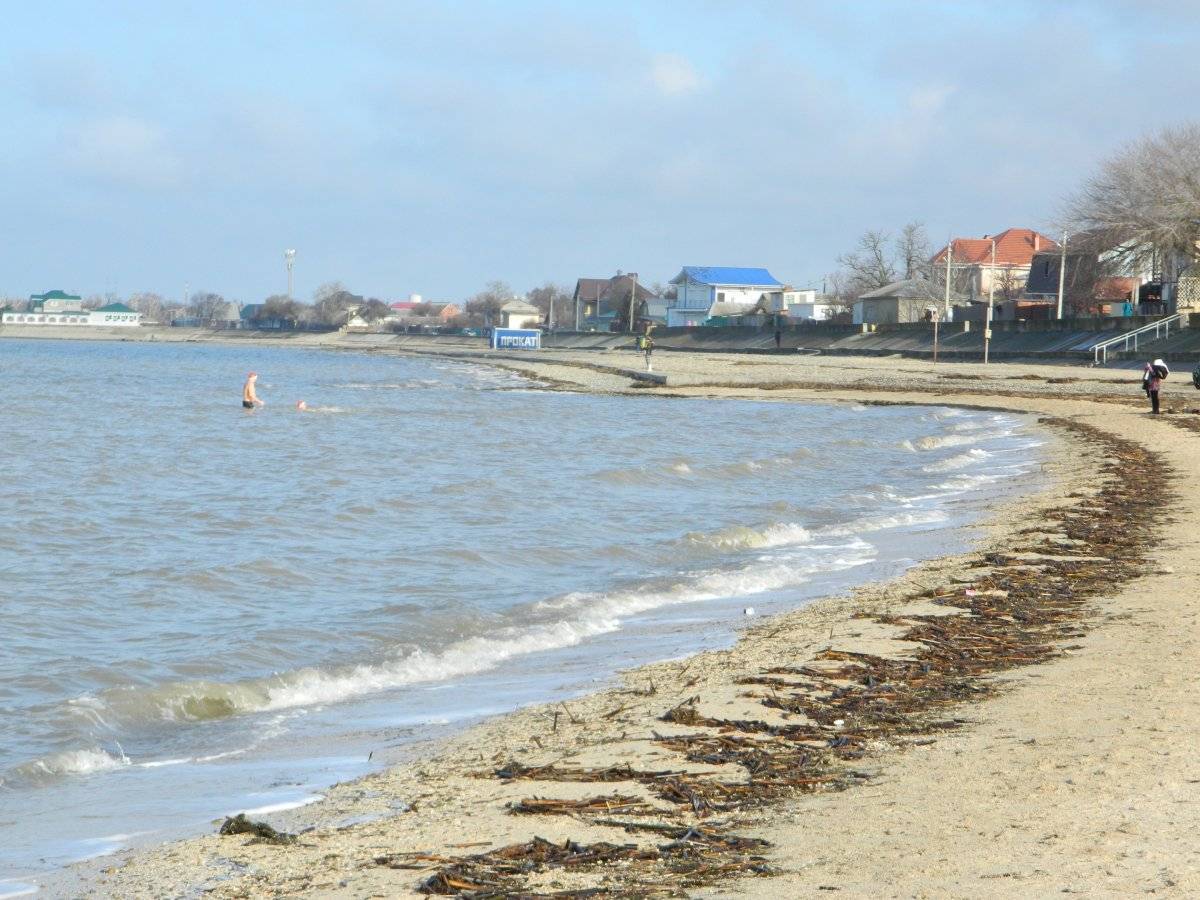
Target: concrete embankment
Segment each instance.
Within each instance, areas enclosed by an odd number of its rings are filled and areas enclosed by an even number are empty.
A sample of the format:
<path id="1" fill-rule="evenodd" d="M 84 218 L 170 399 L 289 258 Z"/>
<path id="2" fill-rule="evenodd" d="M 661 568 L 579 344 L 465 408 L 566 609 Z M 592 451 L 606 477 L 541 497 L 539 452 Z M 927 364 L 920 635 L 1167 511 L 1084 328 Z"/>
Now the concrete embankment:
<path id="1" fill-rule="evenodd" d="M 928 323 L 881 325 L 866 331 L 863 326 L 807 322 L 781 329 L 778 347 L 772 325 L 656 329 L 654 336 L 658 351 L 780 355 L 815 353 L 832 356 L 899 356 L 923 360 L 934 356 L 934 332 Z M 233 343 L 265 342 L 358 349 L 487 349 L 487 338 L 461 335 L 227 330 L 164 327 L 112 328 L 9 326 L 0 327 L 0 338 Z M 1145 324 L 1142 318 L 994 323 L 988 354 L 992 360 L 1091 365 L 1094 345 Z M 1159 340 L 1142 337 L 1136 351 L 1109 351 L 1109 365 L 1117 367 L 1156 356 L 1178 364 L 1200 362 L 1200 328 L 1184 327 Z M 967 362 L 983 359 L 984 336 L 981 322 L 943 324 L 938 333 L 937 354 L 942 359 Z M 634 336 L 627 333 L 596 332 L 552 332 L 542 337 L 545 349 L 580 351 L 609 351 L 632 349 Z"/>

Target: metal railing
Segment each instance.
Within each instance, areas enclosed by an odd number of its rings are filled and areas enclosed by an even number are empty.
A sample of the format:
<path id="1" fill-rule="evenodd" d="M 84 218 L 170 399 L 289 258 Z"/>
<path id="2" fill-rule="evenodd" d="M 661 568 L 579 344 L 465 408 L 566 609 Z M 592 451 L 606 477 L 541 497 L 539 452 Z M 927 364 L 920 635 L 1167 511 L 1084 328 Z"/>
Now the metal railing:
<path id="1" fill-rule="evenodd" d="M 1097 343 L 1092 347 L 1094 355 L 1094 365 L 1099 366 L 1107 363 L 1108 350 L 1119 345 L 1122 351 L 1138 350 L 1139 337 L 1145 336 L 1152 340 L 1169 337 L 1170 330 L 1172 323 L 1182 328 L 1183 314 L 1177 313 L 1153 322 L 1125 334 Z M 1153 337 L 1148 336 L 1153 332 Z"/>

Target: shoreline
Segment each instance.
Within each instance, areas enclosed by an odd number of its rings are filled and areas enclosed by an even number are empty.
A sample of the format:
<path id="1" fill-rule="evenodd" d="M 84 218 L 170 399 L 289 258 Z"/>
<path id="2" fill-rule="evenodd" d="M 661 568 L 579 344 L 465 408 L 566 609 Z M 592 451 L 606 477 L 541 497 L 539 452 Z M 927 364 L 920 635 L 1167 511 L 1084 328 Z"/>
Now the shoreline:
<path id="1" fill-rule="evenodd" d="M 828 649 L 898 659 L 913 651 L 913 641 L 897 641 L 895 622 L 867 622 L 859 616 L 886 609 L 890 618 L 931 615 L 927 598 L 913 605 L 911 596 L 937 582 L 979 581 L 980 556 L 1001 554 L 1021 541 L 1010 525 L 1016 519 L 1027 525 L 1052 506 L 1089 489 L 1089 468 L 1105 466 L 1105 459 L 1074 436 L 1062 445 L 1090 460 L 1088 467 L 1066 462 L 1066 448 L 1052 465 L 1052 483 L 1034 496 L 1019 499 L 993 514 L 978 548 L 922 564 L 897 580 L 863 586 L 848 596 L 826 598 L 755 624 L 739 637 L 735 648 L 642 667 L 620 675 L 624 685 L 581 697 L 546 721 L 555 711 L 535 706 L 486 721 L 450 739 L 438 754 L 332 789 L 323 802 L 286 819 L 319 823 L 316 830 L 301 834 L 302 849 L 243 844 L 244 838 L 206 836 L 109 858 L 92 890 L 124 896 L 171 896 L 204 883 L 218 896 L 263 896 L 300 893 L 346 896 L 406 896 L 424 875 L 451 866 L 455 858 L 496 846 L 541 835 L 550 839 L 662 846 L 662 832 L 637 833 L 595 823 L 585 808 L 568 815 L 510 815 L 502 804 L 553 792 L 555 797 L 575 801 L 616 791 L 633 808 L 654 809 L 656 822 L 674 812 L 646 779 L 626 778 L 611 782 L 476 778 L 521 756 L 523 765 L 562 764 L 592 770 L 621 765 L 683 773 L 712 772 L 715 764 L 689 762 L 679 746 L 665 747 L 653 735 L 676 740 L 706 727 L 729 734 L 729 722 L 772 721 L 774 730 L 789 727 L 790 714 L 767 713 L 730 672 L 759 678 L 772 661 L 779 662 L 781 633 L 787 633 L 787 660 L 804 668 L 804 654 Z M 761 390 L 750 387 L 699 386 L 653 391 L 681 396 L 757 396 L 763 399 L 904 403 L 1041 412 L 1014 406 L 1010 398 L 978 391 L 967 403 L 963 397 L 904 396 L 902 392 Z M 866 789 L 845 784 L 845 792 L 817 791 L 774 798 L 774 805 L 699 813 L 692 784 L 693 824 L 702 830 L 718 820 L 741 835 L 767 833 L 791 816 L 797 803 L 829 807 Z M 604 382 L 618 377 L 540 359 L 517 362 L 481 359 L 475 361 L 550 379 L 550 389 L 634 391 Z M 910 762 L 913 749 L 952 741 L 941 733 L 899 753 L 865 740 L 861 758 L 884 773 Z M 599 882 L 549 867 L 553 874 L 526 886 L 532 891 L 582 890 Z M 780 879 L 804 875 L 785 867 L 775 878 L 739 880 L 734 890 L 785 897 Z M 382 796 L 409 804 L 405 811 L 340 829 L 337 823 L 380 813 Z M 736 852 L 777 869 L 769 848 L 751 852 L 745 846 Z M 426 851 L 425 859 L 398 863 L 402 849 Z M 688 706 L 689 692 L 706 690 L 704 702 Z M 1105 405 L 1104 415 L 1130 416 L 1124 409 Z M 785 680 L 775 679 L 767 693 L 786 689 Z M 754 728 L 739 740 L 757 740 L 763 729 Z M 786 845 L 787 836 L 772 836 L 775 849 Z M 682 710 L 667 724 L 661 717 L 672 710 Z M 1073 426 L 1059 422 L 1053 428 L 1071 433 Z M 1072 399 L 1054 403 L 1100 405 Z M 727 724 L 705 727 L 704 719 Z M 842 725 L 826 735 L 841 736 Z"/>

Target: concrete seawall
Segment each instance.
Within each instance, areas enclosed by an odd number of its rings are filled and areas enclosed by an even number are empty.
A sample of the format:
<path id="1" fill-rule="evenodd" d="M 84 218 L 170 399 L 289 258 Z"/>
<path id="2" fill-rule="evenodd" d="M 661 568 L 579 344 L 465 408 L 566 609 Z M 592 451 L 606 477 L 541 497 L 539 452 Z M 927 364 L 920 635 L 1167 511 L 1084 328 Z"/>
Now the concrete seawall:
<path id="1" fill-rule="evenodd" d="M 784 328 L 777 348 L 772 327 L 659 328 L 654 335 L 658 351 L 751 354 L 817 353 L 838 356 L 899 356 L 919 359 L 932 357 L 934 350 L 932 327 L 924 323 L 880 326 L 874 331 L 863 332 L 861 326 L 814 324 Z M 487 338 L 456 335 L 228 330 L 150 326 L 135 328 L 0 326 L 0 338 L 153 342 L 274 343 L 335 348 L 384 349 L 459 348 L 477 350 L 487 348 Z M 1065 320 L 1061 322 L 995 323 L 988 356 L 997 361 L 1019 360 L 1091 365 L 1093 345 L 1142 324 L 1139 320 Z M 1176 363 L 1200 362 L 1200 328 L 1183 328 L 1164 340 L 1141 342 L 1138 351 L 1109 353 L 1110 366 L 1157 355 Z M 556 332 L 543 335 L 545 349 L 608 351 L 633 349 L 634 336 L 627 333 L 589 332 Z M 938 356 L 947 360 L 976 361 L 983 359 L 983 331 L 978 323 L 948 325 L 939 330 Z"/>

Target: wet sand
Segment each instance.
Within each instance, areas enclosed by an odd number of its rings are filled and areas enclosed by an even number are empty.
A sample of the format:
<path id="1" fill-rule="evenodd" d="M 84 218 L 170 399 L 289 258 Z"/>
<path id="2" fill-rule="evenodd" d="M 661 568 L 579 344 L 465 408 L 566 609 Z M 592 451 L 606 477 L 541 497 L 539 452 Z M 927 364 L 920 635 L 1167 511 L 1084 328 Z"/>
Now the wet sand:
<path id="1" fill-rule="evenodd" d="M 1200 491 L 1189 475 L 1200 463 L 1195 415 L 1147 416 L 1132 372 L 1015 365 L 949 365 L 890 359 L 748 358 L 700 354 L 655 354 L 655 369 L 669 375 L 669 388 L 640 388 L 604 368 L 638 366 L 634 354 L 556 353 L 501 361 L 481 352 L 469 356 L 523 372 L 559 389 L 821 401 L 953 404 L 1050 416 L 1049 488 L 995 510 L 980 544 L 968 553 L 927 563 L 898 579 L 751 624 L 733 649 L 633 669 L 618 686 L 557 707 L 533 707 L 484 722 L 411 762 L 330 790 L 322 803 L 266 820 L 300 834 L 296 845 L 278 846 L 215 834 L 117 856 L 56 883 L 55 892 L 120 897 L 255 896 L 404 897 L 440 873 L 448 890 L 484 885 L 496 858 L 472 863 L 467 857 L 540 837 L 555 843 L 634 845 L 645 857 L 534 866 L 495 895 L 646 896 L 1042 897 L 1051 894 L 1194 896 L 1200 891 L 1194 836 L 1200 826 L 1200 758 L 1191 750 L 1199 720 L 1196 577 L 1200 572 Z M 1045 578 L 1049 603 L 1080 590 L 1061 623 L 1049 618 L 1034 646 L 997 656 L 1005 631 L 929 638 L 935 617 L 964 615 L 964 597 L 1007 593 L 988 589 L 1002 577 L 1018 585 L 1031 565 Z M 935 703 L 889 733 L 877 708 L 828 718 L 830 684 L 874 691 L 870 678 L 845 675 L 849 666 L 921 659 L 946 660 L 959 700 Z M 739 802 L 731 786 L 756 782 L 752 767 L 711 753 L 714 746 L 750 747 L 813 766 L 814 781 Z M 508 805 L 537 798 L 569 802 L 602 797 L 610 804 L 563 814 L 514 814 Z M 1031 607 L 996 608 L 987 621 L 1023 633 Z M 1177 409 L 1200 400 L 1189 385 L 1171 381 L 1163 403 Z M 1087 514 L 1088 541 L 1064 537 L 1064 510 Z M 563 770 L 589 773 L 630 766 L 630 778 L 610 771 L 607 781 L 556 780 Z M 682 831 L 631 830 L 601 821 L 682 826 Z M 725 876 L 694 865 L 708 855 L 726 864 Z M 698 789 L 681 801 L 666 784 Z M 514 764 L 545 769 L 514 778 Z M 882 704 L 920 692 L 900 687 Z M 708 757 L 688 759 L 689 747 L 705 749 Z M 1124 482 L 1119 505 L 1104 505 Z M 1160 525 L 1131 524 L 1157 514 Z M 748 843 L 729 850 L 731 835 Z"/>

